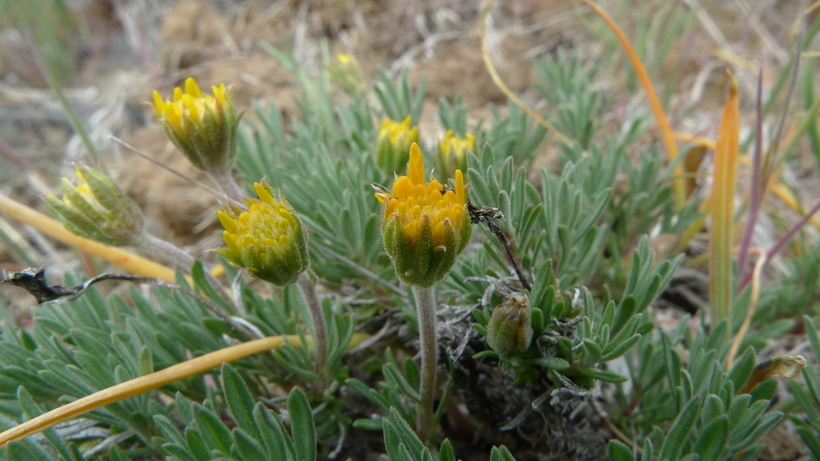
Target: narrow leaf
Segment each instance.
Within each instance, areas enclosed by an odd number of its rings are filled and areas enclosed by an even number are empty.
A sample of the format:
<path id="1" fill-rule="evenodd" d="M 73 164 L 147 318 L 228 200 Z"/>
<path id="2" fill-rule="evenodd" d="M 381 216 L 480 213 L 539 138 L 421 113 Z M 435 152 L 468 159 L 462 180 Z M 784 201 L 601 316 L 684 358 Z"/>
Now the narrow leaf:
<path id="1" fill-rule="evenodd" d="M 678 459 L 680 455 L 684 445 L 688 439 L 694 427 L 694 423 L 699 413 L 701 399 L 698 394 L 688 402 L 679 415 L 667 434 L 660 449 L 659 456 L 659 461 L 674 461 Z"/>
<path id="2" fill-rule="evenodd" d="M 727 415 L 723 415 L 706 425 L 700 433 L 699 438 L 695 446 L 694 451 L 699 454 L 702 461 L 714 461 L 718 460 L 728 440 L 729 434 L 729 423 Z"/>
<path id="3" fill-rule="evenodd" d="M 291 427 L 294 445 L 297 461 L 316 461 L 316 442 L 315 427 L 312 412 L 307 398 L 304 392 L 298 387 L 294 387 L 291 391 L 288 397 L 288 409 L 291 419 Z"/>
<path id="4" fill-rule="evenodd" d="M 729 73 L 729 89 L 716 142 L 713 175 L 713 183 L 710 199 L 711 224 L 710 229 L 710 296 L 709 300 L 714 325 L 729 317 L 732 302 L 732 239 L 737 165 L 740 125 L 738 86 L 733 76 Z"/>

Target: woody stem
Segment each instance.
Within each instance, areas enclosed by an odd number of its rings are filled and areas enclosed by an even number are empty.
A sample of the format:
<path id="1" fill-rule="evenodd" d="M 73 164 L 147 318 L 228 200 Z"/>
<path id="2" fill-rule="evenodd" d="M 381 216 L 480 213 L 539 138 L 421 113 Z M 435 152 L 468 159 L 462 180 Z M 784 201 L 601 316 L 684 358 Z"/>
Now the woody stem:
<path id="1" fill-rule="evenodd" d="M 412 290 L 417 304 L 418 322 L 421 346 L 421 378 L 420 401 L 417 412 L 417 421 L 416 432 L 423 441 L 429 439 L 433 421 L 433 405 L 435 392 L 437 361 L 436 311 L 437 307 L 433 288 L 427 287 L 413 286 Z"/>

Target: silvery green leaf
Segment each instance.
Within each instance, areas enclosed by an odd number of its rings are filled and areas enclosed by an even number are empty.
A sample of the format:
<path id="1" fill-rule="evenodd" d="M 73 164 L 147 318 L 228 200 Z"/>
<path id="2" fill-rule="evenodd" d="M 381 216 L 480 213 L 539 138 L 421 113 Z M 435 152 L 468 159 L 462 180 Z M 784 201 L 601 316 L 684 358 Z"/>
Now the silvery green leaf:
<path id="1" fill-rule="evenodd" d="M 499 447 L 493 447 L 491 451 L 490 461 L 516 461 L 511 452 L 503 445 Z"/>
<path id="2" fill-rule="evenodd" d="M 694 451 L 700 455 L 700 459 L 704 461 L 716 461 L 720 459 L 720 456 L 726 446 L 729 436 L 729 424 L 728 417 L 724 415 L 713 420 L 709 423 L 700 431 L 697 442 L 694 447 Z"/>
<path id="3" fill-rule="evenodd" d="M 242 459 L 250 461 L 251 460 L 257 460 L 272 459 L 267 454 L 262 445 L 257 440 L 241 429 L 235 428 L 232 432 L 236 450 L 241 454 Z"/>
<path id="4" fill-rule="evenodd" d="M 741 389 L 751 375 L 754 368 L 756 355 L 753 347 L 748 347 L 741 356 L 737 358 L 732 368 L 729 373 L 728 377 L 734 384 L 734 389 L 738 390 Z"/>
<path id="5" fill-rule="evenodd" d="M 255 403 L 253 396 L 239 373 L 232 367 L 228 363 L 223 363 L 221 371 L 225 400 L 233 418 L 241 429 L 252 438 L 259 439 L 260 435 L 257 427 L 254 421 L 253 414 Z"/>
<path id="6" fill-rule="evenodd" d="M 218 450 L 224 454 L 230 453 L 231 445 L 230 446 L 231 435 L 229 430 L 219 416 L 200 404 L 194 404 L 194 416 L 196 424 L 203 441 L 209 450 Z"/>
<path id="7" fill-rule="evenodd" d="M 456 457 L 449 439 L 445 439 L 442 443 L 439 452 L 438 457 L 438 461 L 456 461 Z"/>
<path id="8" fill-rule="evenodd" d="M 294 387 L 290 392 L 288 398 L 288 410 L 291 421 L 291 429 L 293 436 L 293 440 L 297 461 L 315 461 L 316 457 L 316 437 L 313 416 L 307 397 L 304 392 L 298 387 Z"/>
<path id="9" fill-rule="evenodd" d="M 607 456 L 610 461 L 637 461 L 631 449 L 627 446 L 621 442 L 617 440 L 610 440 L 607 447 Z"/>
<path id="10" fill-rule="evenodd" d="M 680 455 L 694 427 L 694 423 L 700 411 L 701 403 L 701 396 L 694 396 L 686 405 L 679 414 L 666 436 L 659 452 L 659 461 L 676 461 Z"/>

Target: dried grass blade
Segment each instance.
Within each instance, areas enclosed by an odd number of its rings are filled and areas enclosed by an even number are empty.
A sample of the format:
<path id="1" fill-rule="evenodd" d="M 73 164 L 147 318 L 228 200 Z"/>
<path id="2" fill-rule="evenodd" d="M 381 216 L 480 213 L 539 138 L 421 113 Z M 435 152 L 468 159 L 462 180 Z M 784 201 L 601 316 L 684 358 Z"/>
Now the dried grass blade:
<path id="1" fill-rule="evenodd" d="M 19 440 L 40 432 L 62 422 L 88 413 L 102 407 L 158 388 L 201 373 L 217 367 L 224 363 L 230 363 L 248 356 L 276 348 L 286 343 L 297 346 L 303 339 L 296 335 L 268 337 L 224 348 L 143 376 L 115 385 L 57 408 L 0 433 L 0 449 L 10 441 Z M 369 335 L 356 332 L 347 348 L 353 348 L 366 339 Z M 312 337 L 307 336 L 304 341 L 312 346 Z"/>
<path id="2" fill-rule="evenodd" d="M 713 171 L 713 183 L 711 195 L 710 256 L 710 303 L 713 326 L 728 318 L 732 300 L 732 241 L 734 197 L 736 185 L 740 122 L 737 82 L 729 71 L 729 93 L 727 97 L 717 138 Z M 727 335 L 731 335 L 731 328 L 727 328 Z"/>
<path id="3" fill-rule="evenodd" d="M 658 96 L 642 62 L 628 39 L 611 17 L 607 13 L 591 0 L 580 0 L 591 8 L 607 25 L 616 37 L 627 56 L 646 95 L 660 132 L 662 141 L 667 152 L 668 159 L 670 163 L 674 162 L 679 152 L 674 133 Z M 686 202 L 686 189 L 685 176 L 682 163 L 678 162 L 674 169 L 673 191 L 677 208 L 682 208 Z"/>
<path id="4" fill-rule="evenodd" d="M 488 11 L 494 0 L 486 0 L 483 4 L 480 13 L 480 27 L 481 51 L 485 66 L 490 74 L 491 78 L 498 88 L 515 104 L 525 113 L 550 131 L 557 138 L 566 145 L 571 147 L 575 144 L 553 125 L 545 120 L 519 100 L 504 82 L 498 73 L 491 59 L 487 48 L 486 31 L 486 16 Z"/>

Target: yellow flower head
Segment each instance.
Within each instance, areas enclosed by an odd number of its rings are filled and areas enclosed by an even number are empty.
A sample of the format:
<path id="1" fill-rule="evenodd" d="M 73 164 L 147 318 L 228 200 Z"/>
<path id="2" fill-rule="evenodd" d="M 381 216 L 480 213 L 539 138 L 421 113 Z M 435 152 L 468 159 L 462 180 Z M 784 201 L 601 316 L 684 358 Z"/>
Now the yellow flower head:
<path id="1" fill-rule="evenodd" d="M 360 64 L 354 56 L 346 54 L 337 54 L 329 66 L 328 73 L 332 82 L 348 94 L 353 95 L 366 92 L 368 88 L 368 83 Z"/>
<path id="2" fill-rule="evenodd" d="M 447 178 L 453 177 L 455 170 L 459 169 L 463 171 L 467 169 L 467 152 L 470 151 L 476 153 L 476 143 L 474 135 L 469 133 L 464 137 L 455 136 L 452 130 L 448 130 L 445 134 L 445 137 L 439 143 L 434 158 L 434 162 L 436 170 L 442 177 Z"/>
<path id="3" fill-rule="evenodd" d="M 238 266 L 245 268 L 255 276 L 279 286 L 284 286 L 294 282 L 300 273 L 307 269 L 309 265 L 306 236 L 301 226 L 301 222 L 290 205 L 279 193 L 275 199 L 269 186 L 265 182 L 253 184 L 259 199 L 246 198 L 247 211 L 226 204 L 226 211 L 218 210 L 217 215 L 225 230 L 222 236 L 228 248 L 214 250 L 219 254 Z"/>
<path id="4" fill-rule="evenodd" d="M 377 138 L 376 157 L 377 165 L 384 171 L 388 173 L 394 173 L 400 171 L 407 163 L 409 156 L 410 146 L 419 141 L 419 131 L 417 126 L 411 126 L 412 118 L 408 116 L 400 123 L 388 118 L 382 122 Z"/>
<path id="5" fill-rule="evenodd" d="M 188 78 L 184 83 L 185 90 L 175 87 L 172 99 L 164 100 L 156 90 L 152 93 L 154 114 L 161 122 L 172 142 L 188 157 L 192 164 L 201 170 L 220 175 L 231 169 L 235 162 L 235 153 L 234 138 L 239 119 L 230 93 L 224 84 L 211 87 L 213 96 L 202 93 L 194 78 Z"/>
<path id="6" fill-rule="evenodd" d="M 137 244 L 143 237 L 144 218 L 137 204 L 118 187 L 105 173 L 77 164 L 75 173 L 78 183 L 73 183 L 69 178 L 63 178 L 61 189 L 62 198 L 58 198 L 52 194 L 47 194 L 45 198 L 47 204 L 54 214 L 61 220 L 68 230 L 80 236 L 114 246 L 124 246 Z"/>
<path id="7" fill-rule="evenodd" d="M 422 286 L 429 286 L 446 276 L 459 253 L 464 249 L 471 235 L 471 224 L 466 207 L 467 199 L 463 176 L 460 170 L 455 171 L 455 189 L 446 187 L 433 178 L 428 182 L 424 181 L 425 170 L 421 152 L 417 144 L 413 143 L 410 149 L 410 159 L 407 169 L 407 175 L 396 177 L 391 193 L 380 192 L 375 195 L 384 206 L 382 217 L 382 228 L 386 251 L 393 261 L 398 277 L 407 283 Z"/>

